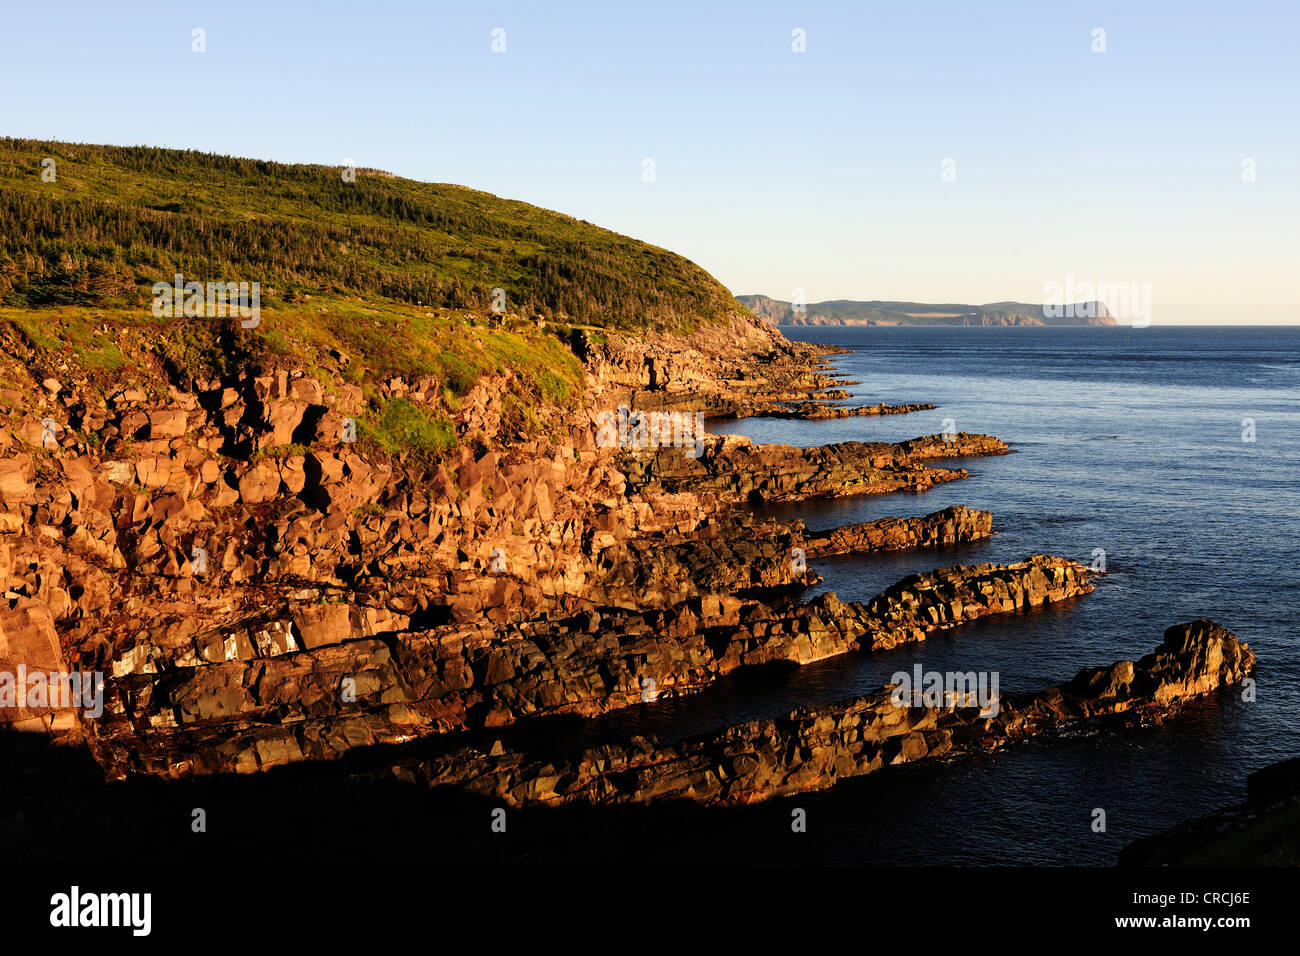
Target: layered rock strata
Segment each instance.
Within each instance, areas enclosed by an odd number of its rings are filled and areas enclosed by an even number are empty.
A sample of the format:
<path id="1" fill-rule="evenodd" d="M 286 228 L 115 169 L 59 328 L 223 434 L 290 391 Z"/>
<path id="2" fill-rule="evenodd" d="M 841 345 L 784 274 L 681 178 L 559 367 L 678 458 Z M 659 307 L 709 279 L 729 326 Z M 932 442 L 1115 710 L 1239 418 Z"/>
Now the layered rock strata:
<path id="1" fill-rule="evenodd" d="M 780 403 L 770 410 L 761 414 L 767 417 L 786 419 L 813 420 L 823 420 L 862 416 L 877 416 L 903 414 L 936 408 L 934 404 L 922 403 L 892 405 L 883 403 L 863 406 L 839 406 L 816 400 L 788 403 Z"/>
<path id="2" fill-rule="evenodd" d="M 987 614 L 1002 613 L 1091 591 L 1083 568 L 1056 558 L 939 571 L 911 578 L 864 606 L 827 595 L 802 605 L 787 595 L 816 580 L 806 555 L 973 541 L 989 524 L 963 510 L 809 535 L 801 523 L 756 522 L 743 506 L 755 498 L 917 489 L 965 474 L 928 468 L 922 460 L 1007 451 L 993 437 L 964 435 L 804 450 L 706 438 L 703 470 L 679 447 L 647 453 L 604 447 L 596 439 L 597 410 L 623 397 L 724 413 L 827 391 L 836 383 L 812 350 L 740 321 L 692 337 L 588 343 L 583 400 L 577 408 L 541 403 L 527 432 L 505 413 L 513 372 L 485 379 L 446 409 L 443 382 L 394 375 L 372 384 L 378 399 L 367 399 L 340 354 L 321 355 L 310 368 L 232 351 L 227 371 L 191 372 L 157 355 L 138 329 L 117 341 L 140 367 L 107 384 L 64 364 L 52 367 L 23 338 L 1 328 L 5 379 L 27 384 L 0 392 L 6 427 L 0 430 L 0 666 L 104 672 L 104 715 L 85 721 L 74 709 L 5 710 L 0 719 L 87 744 L 110 776 L 259 770 L 305 759 L 333 758 L 374 744 L 511 726 L 542 716 L 591 716 L 641 703 L 648 685 L 664 696 L 692 693 L 740 667 L 813 662 L 835 654 L 894 646 Z M 385 454 L 347 438 L 349 424 L 374 413 L 370 401 L 450 414 L 456 441 L 433 464 Z"/>
<path id="3" fill-rule="evenodd" d="M 985 539 L 993 534 L 991 512 L 971 509 L 958 505 L 921 517 L 902 518 L 888 517 L 867 522 L 842 526 L 819 532 L 805 532 L 802 541 L 808 557 L 935 547 Z"/>
<path id="4" fill-rule="evenodd" d="M 122 772 L 222 771 L 261 769 L 296 760 L 334 757 L 358 745 L 398 742 L 449 731 L 507 726 L 525 718 L 563 714 L 589 716 L 642 703 L 648 687 L 659 697 L 694 692 L 736 669 L 774 663 L 804 664 L 852 651 L 889 649 L 988 615 L 1014 612 L 1091 592 L 1087 567 L 1061 558 L 1039 556 L 1016 564 L 948 568 L 909 577 L 864 605 L 825 594 L 810 602 L 770 606 L 760 601 L 715 595 L 662 611 L 606 609 L 559 620 L 535 620 L 506 628 L 445 626 L 207 665 L 169 668 L 158 674 L 125 674 L 109 682 L 107 711 L 99 726 L 101 762 Z"/>
<path id="5" fill-rule="evenodd" d="M 712 495 L 724 502 L 775 502 L 834 496 L 927 490 L 936 484 L 966 477 L 965 469 L 947 470 L 929 467 L 924 462 L 938 459 L 1007 454 L 1010 450 L 1004 442 L 987 435 L 962 433 L 922 437 L 898 444 L 851 442 L 805 448 L 781 445 L 759 445 L 741 436 L 709 436 L 698 454 L 687 454 L 680 447 L 630 451 L 624 454 L 624 472 L 630 493 L 657 494 L 691 491 Z"/>
<path id="6" fill-rule="evenodd" d="M 590 372 L 589 388 L 597 407 L 614 408 L 623 403 L 636 410 L 699 412 L 707 417 L 751 415 L 776 401 L 801 399 L 835 386 L 836 380 L 825 372 L 831 365 L 822 358 L 823 349 L 785 339 L 779 332 L 747 319 L 737 319 L 704 327 L 689 336 L 650 332 L 633 336 L 610 332 L 601 333 L 599 340 L 585 335 L 576 348 Z"/>
<path id="7" fill-rule="evenodd" d="M 515 752 L 484 753 L 476 747 L 411 762 L 400 770 L 431 787 L 455 786 L 512 806 L 531 802 L 608 804 L 684 800 L 708 804 L 738 804 L 832 787 L 839 780 L 864 775 L 885 767 L 933 757 L 983 751 L 1085 720 L 1121 715 L 1134 719 L 1159 720 L 1176 711 L 1182 702 L 1239 682 L 1254 668 L 1254 652 L 1215 622 L 1203 620 L 1169 628 L 1156 651 L 1140 660 L 1081 670 L 1071 681 L 1035 693 L 1002 695 L 995 710 L 973 702 L 974 692 L 934 707 L 898 704 L 892 686 L 870 695 L 836 703 L 801 708 L 779 718 L 750 721 L 668 745 L 646 738 L 588 748 L 574 755 Z"/>

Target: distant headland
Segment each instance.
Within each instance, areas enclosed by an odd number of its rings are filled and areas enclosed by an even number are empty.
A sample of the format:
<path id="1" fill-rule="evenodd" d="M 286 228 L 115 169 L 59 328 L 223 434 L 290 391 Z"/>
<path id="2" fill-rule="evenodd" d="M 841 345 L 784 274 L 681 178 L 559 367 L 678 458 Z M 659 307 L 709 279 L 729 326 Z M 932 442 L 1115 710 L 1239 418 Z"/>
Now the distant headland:
<path id="1" fill-rule="evenodd" d="M 835 300 L 797 305 L 761 295 L 740 295 L 735 298 L 763 321 L 776 325 L 843 326 L 884 326 L 907 325 L 948 326 L 1114 326 L 1118 324 L 1103 302 L 1095 301 L 1077 303 L 1065 309 L 1051 309 L 1043 305 L 1014 302 L 999 302 L 982 305 L 958 304 L 930 304 L 914 302 Z"/>

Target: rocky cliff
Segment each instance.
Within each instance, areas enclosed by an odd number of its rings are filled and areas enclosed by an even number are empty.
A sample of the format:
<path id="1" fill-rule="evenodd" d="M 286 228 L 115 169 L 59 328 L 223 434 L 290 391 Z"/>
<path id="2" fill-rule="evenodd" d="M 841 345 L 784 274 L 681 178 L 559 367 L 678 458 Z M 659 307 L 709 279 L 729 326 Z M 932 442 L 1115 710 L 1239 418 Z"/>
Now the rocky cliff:
<path id="1" fill-rule="evenodd" d="M 983 619 L 1073 602 L 1093 592 L 1097 574 L 1060 555 L 942 566 L 908 576 L 864 603 L 804 595 L 823 556 L 970 545 L 994 534 L 994 515 L 962 506 L 811 531 L 799 520 L 762 519 L 753 504 L 925 490 L 967 478 L 963 459 L 1012 453 L 998 437 L 965 433 L 798 448 L 707 434 L 708 418 L 762 415 L 807 419 L 909 414 L 927 403 L 842 405 L 850 393 L 821 350 L 786 340 L 690 261 L 575 219 L 469 190 L 374 175 L 339 182 L 338 171 L 167 151 L 6 140 L 0 163 L 0 256 L 0 592 L 0 849 L 31 859 L 72 836 L 99 851 L 119 828 L 152 827 L 120 808 L 145 792 L 161 804 L 236 788 L 226 821 L 264 805 L 311 820 L 318 788 L 432 790 L 506 805 L 739 804 L 831 785 L 894 763 L 987 749 L 1087 719 L 1158 719 L 1250 671 L 1252 652 L 1212 621 L 1172 628 L 1154 655 L 1091 670 L 1038 693 L 976 693 L 900 705 L 897 686 L 762 718 L 723 707 L 707 729 L 648 736 L 634 729 L 659 701 L 722 695 L 762 669 L 794 668 L 842 655 L 881 655 Z M 194 267 L 213 277 L 261 275 L 266 308 L 247 317 L 195 301 L 169 313 L 143 291 Z M 169 822 L 148 846 L 128 835 L 116 844 L 135 859 L 173 841 Z M 980 322 L 1024 324 L 1016 303 L 992 304 Z M 35 180 L 27 167 L 46 154 L 58 160 L 58 180 Z M 908 303 L 874 303 L 893 316 Z"/>
<path id="2" fill-rule="evenodd" d="M 1092 672 L 1033 696 L 1007 696 L 996 719 L 958 706 L 896 709 L 887 692 L 665 743 L 609 732 L 589 751 L 552 751 L 546 720 L 593 718 L 704 690 L 740 669 L 801 665 L 849 653 L 881 653 L 991 615 L 1007 615 L 1089 594 L 1093 575 L 1077 562 L 1042 554 L 1019 562 L 945 567 L 906 578 L 865 603 L 798 596 L 817 576 L 807 559 L 833 554 L 947 546 L 991 536 L 992 514 L 961 508 L 809 532 L 801 522 L 756 519 L 751 503 L 923 489 L 967 474 L 930 463 L 1011 451 L 1002 440 L 972 433 L 794 449 L 696 433 L 643 443 L 639 415 L 722 415 L 780 412 L 787 402 L 821 403 L 836 385 L 818 354 L 741 315 L 685 337 L 558 330 L 580 363 L 580 388 L 567 403 L 527 391 L 526 371 L 501 365 L 455 399 L 431 377 L 355 378 L 345 353 L 248 351 L 196 371 L 136 332 L 117 336 L 132 363 L 108 377 L 6 330 L 0 472 L 0 667 L 105 674 L 102 714 L 49 698 L 0 712 L 5 723 L 91 755 L 105 780 L 263 773 L 289 765 L 325 766 L 376 753 L 400 779 L 518 802 L 697 800 L 729 804 L 823 786 L 892 762 L 996 745 L 1066 721 L 1133 710 L 1158 715 L 1249 670 L 1250 652 L 1209 623 L 1174 631 L 1153 657 Z M 432 455 L 385 444 L 374 416 L 395 407 L 447 414 L 454 435 Z M 543 348 L 547 332 L 500 331 L 478 340 L 496 346 Z"/>
<path id="3" fill-rule="evenodd" d="M 1163 719 L 1181 702 L 1241 681 L 1253 667 L 1253 653 L 1231 633 L 1209 621 L 1171 627 L 1156 651 L 1136 664 L 1130 661 L 1081 671 L 1073 680 L 1035 693 L 1003 696 L 988 708 L 975 701 L 974 681 L 955 698 L 930 705 L 900 704 L 892 686 L 864 697 L 796 710 L 783 717 L 742 723 L 672 744 L 640 737 L 621 746 L 605 745 L 568 757 L 552 752 L 485 753 L 472 748 L 410 763 L 401 768 L 429 786 L 452 781 L 511 806 L 530 801 L 615 803 L 683 799 L 704 803 L 748 803 L 776 796 L 832 787 L 839 780 L 870 773 L 883 767 L 968 751 L 977 752 L 1082 721 L 1117 715 Z"/>
<path id="4" fill-rule="evenodd" d="M 0 580 L 11 605 L 2 610 L 6 658 L 52 669 L 102 670 L 109 677 L 104 722 L 82 725 L 68 709 L 7 715 L 19 725 L 85 733 L 108 765 L 126 766 L 115 750 L 140 736 L 224 721 L 385 710 L 395 723 L 445 728 L 504 720 L 578 701 L 580 708 L 607 707 L 619 682 L 583 691 L 568 687 L 604 665 L 601 651 L 578 643 L 560 683 L 518 688 L 519 714 L 500 709 L 482 687 L 501 683 L 512 632 L 555 648 L 565 634 L 594 634 L 603 614 L 627 612 L 629 632 L 646 626 L 646 615 L 667 615 L 698 624 L 703 601 L 808 582 L 808 574 L 792 570 L 799 529 L 769 529 L 760 546 L 749 541 L 744 503 L 760 488 L 775 496 L 916 487 L 958 476 L 919 463 L 958 447 L 941 441 L 837 449 L 820 457 L 790 448 L 761 449 L 707 436 L 699 463 L 683 446 L 643 451 L 599 443 L 598 417 L 615 405 L 689 405 L 703 415 L 822 385 L 816 355 L 740 317 L 675 343 L 669 335 L 578 341 L 586 385 L 576 406 L 541 402 L 529 409 L 537 426 L 524 435 L 510 421 L 513 374 L 487 378 L 471 389 L 452 412 L 455 441 L 435 462 L 394 454 L 348 434 L 383 402 L 434 407 L 445 401 L 439 382 L 424 379 L 350 383 L 347 355 L 314 354 L 295 364 L 264 353 L 217 375 L 193 375 L 166 360 L 146 337 L 119 336 L 136 369 L 109 379 L 42 351 L 12 326 L 6 333 L 5 427 L 0 465 Z M 965 452 L 1002 451 L 1001 443 L 981 439 Z M 418 703 L 428 714 L 404 714 Z"/>

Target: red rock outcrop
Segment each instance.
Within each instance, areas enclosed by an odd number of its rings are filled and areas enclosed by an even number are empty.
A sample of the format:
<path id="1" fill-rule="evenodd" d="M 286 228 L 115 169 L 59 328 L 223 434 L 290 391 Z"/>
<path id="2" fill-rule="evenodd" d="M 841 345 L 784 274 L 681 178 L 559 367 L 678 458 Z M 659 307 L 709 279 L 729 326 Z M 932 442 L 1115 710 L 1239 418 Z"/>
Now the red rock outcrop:
<path id="1" fill-rule="evenodd" d="M 5 391 L 0 439 L 0 581 L 10 608 L 44 609 L 47 627 L 6 627 L 7 655 L 42 661 L 37 630 L 70 668 L 107 674 L 106 712 L 84 725 L 92 750 L 110 775 L 258 769 L 441 733 L 502 726 L 551 714 L 591 715 L 639 703 L 649 680 L 663 696 L 694 692 L 734 669 L 774 662 L 803 663 L 854 650 L 886 647 L 979 617 L 1091 590 L 1073 563 L 1044 558 L 1005 567 L 987 565 L 917 576 L 865 606 L 826 596 L 805 604 L 772 599 L 817 579 L 795 556 L 805 534 L 799 523 L 755 522 L 741 506 L 749 499 L 916 489 L 964 474 L 928 468 L 922 458 L 1006 451 L 995 438 L 967 435 L 897 445 L 856 443 L 805 450 L 710 438 L 702 464 L 675 448 L 644 454 L 598 444 L 594 412 L 620 393 L 718 410 L 760 405 L 828 387 L 813 352 L 745 324 L 699 332 L 696 352 L 653 340 L 638 365 L 633 340 L 590 347 L 586 400 L 576 408 L 540 404 L 531 434 L 509 430 L 502 402 L 511 373 L 481 382 L 458 402 L 453 422 L 458 443 L 431 466 L 353 443 L 346 427 L 369 408 L 338 354 L 314 368 L 231 362 L 229 373 L 193 377 L 147 352 L 138 373 L 104 387 L 71 372 L 60 382 L 37 369 L 34 353 L 15 338 L 4 339 L 16 375 L 23 363 L 55 385 Z M 968 515 L 872 523 L 834 538 L 826 547 L 911 546 L 965 539 L 979 527 Z M 439 402 L 439 382 L 396 376 L 374 385 L 381 397 L 419 405 Z"/>
<path id="2" fill-rule="evenodd" d="M 883 767 L 964 751 L 985 750 L 1083 720 L 1126 713 L 1157 720 L 1171 714 L 1183 701 L 1241 681 L 1253 668 L 1254 654 L 1232 634 L 1208 620 L 1169 628 L 1160 647 L 1135 665 L 1129 661 L 1082 671 L 1070 682 L 1035 693 L 1002 695 L 996 714 L 983 714 L 979 705 L 960 700 L 932 707 L 897 704 L 892 688 L 838 703 L 801 708 L 783 717 L 746 722 L 665 746 L 646 738 L 585 749 L 573 756 L 519 752 L 486 753 L 472 747 L 430 760 L 415 760 L 404 769 L 430 786 L 455 785 L 511 806 L 531 802 L 644 803 L 665 800 L 685 800 L 713 804 L 749 803 L 773 797 L 829 788 L 839 780 L 870 773 Z"/>
<path id="3" fill-rule="evenodd" d="M 18 597 L 0 601 L 0 680 L 8 685 L 0 689 L 0 728 L 42 732 L 61 737 L 80 737 L 80 720 L 76 706 L 61 706 L 58 698 L 52 699 L 49 685 L 52 675 L 65 675 L 68 671 L 52 617 L 46 606 L 35 598 Z M 42 686 L 33 702 L 26 676 L 39 674 Z"/>
<path id="4" fill-rule="evenodd" d="M 889 517 L 867 522 L 842 526 L 820 532 L 804 532 L 803 545 L 808 557 L 934 547 L 984 539 L 992 535 L 992 512 L 975 510 L 958 505 L 921 517 L 903 518 Z"/>
<path id="5" fill-rule="evenodd" d="M 831 593 L 809 602 L 775 606 L 716 594 L 661 611 L 603 609 L 564 619 L 536 620 L 507 627 L 446 625 L 422 631 L 405 629 L 295 653 L 257 650 L 245 660 L 237 641 L 231 661 L 165 669 L 160 675 L 124 673 L 109 683 L 107 713 L 99 728 L 102 762 L 118 769 L 170 773 L 178 762 L 185 771 L 253 770 L 295 760 L 335 757 L 352 747 L 466 729 L 505 726 L 527 718 L 558 714 L 593 715 L 641 703 L 648 685 L 658 697 L 691 693 L 738 669 L 777 662 L 804 664 L 856 650 L 885 650 L 987 615 L 1013 612 L 1091 592 L 1086 567 L 1064 559 L 1040 556 L 1015 564 L 949 568 L 910 577 L 866 604 L 841 602 Z"/>
<path id="6" fill-rule="evenodd" d="M 898 444 L 851 442 L 805 448 L 781 445 L 758 445 L 741 436 L 708 436 L 696 455 L 676 447 L 627 451 L 622 458 L 629 492 L 645 494 L 688 492 L 713 495 L 721 502 L 795 501 L 807 498 L 926 490 L 936 484 L 966 477 L 966 471 L 929 468 L 923 462 L 934 459 L 1003 454 L 1009 451 L 1008 445 L 991 436 L 963 433 L 925 437 Z"/>
<path id="7" fill-rule="evenodd" d="M 779 403 L 770 410 L 763 413 L 766 417 L 806 420 L 823 420 L 862 416 L 879 416 L 911 413 L 917 411 L 935 409 L 935 404 L 917 403 L 894 405 L 884 403 L 861 406 L 843 406 L 833 405 L 821 400 L 804 401 Z"/>
<path id="8" fill-rule="evenodd" d="M 687 336 L 651 332 L 633 336 L 612 332 L 582 337 L 578 350 L 590 371 L 589 385 L 596 408 L 614 408 L 623 402 L 633 409 L 698 411 L 706 416 L 747 415 L 767 407 L 775 400 L 801 398 L 829 387 L 835 381 L 820 370 L 828 366 L 817 347 L 788 340 L 771 328 L 743 317 L 734 317 L 728 322 L 708 325 Z"/>

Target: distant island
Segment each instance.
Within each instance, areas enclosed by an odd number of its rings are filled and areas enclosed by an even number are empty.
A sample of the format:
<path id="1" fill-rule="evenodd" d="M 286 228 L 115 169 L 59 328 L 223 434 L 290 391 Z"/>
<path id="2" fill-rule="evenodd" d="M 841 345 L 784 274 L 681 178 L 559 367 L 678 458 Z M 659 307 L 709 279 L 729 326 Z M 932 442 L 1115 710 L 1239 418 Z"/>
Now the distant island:
<path id="1" fill-rule="evenodd" d="M 906 325 L 949 326 L 1114 326 L 1118 324 L 1102 301 L 1077 303 L 1063 316 L 1048 316 L 1043 305 L 1007 301 L 981 305 L 959 304 L 930 304 L 914 302 L 835 300 L 805 304 L 798 311 L 792 303 L 773 299 L 764 295 L 740 295 L 735 298 L 761 320 L 776 325 L 843 326 L 883 326 Z"/>

